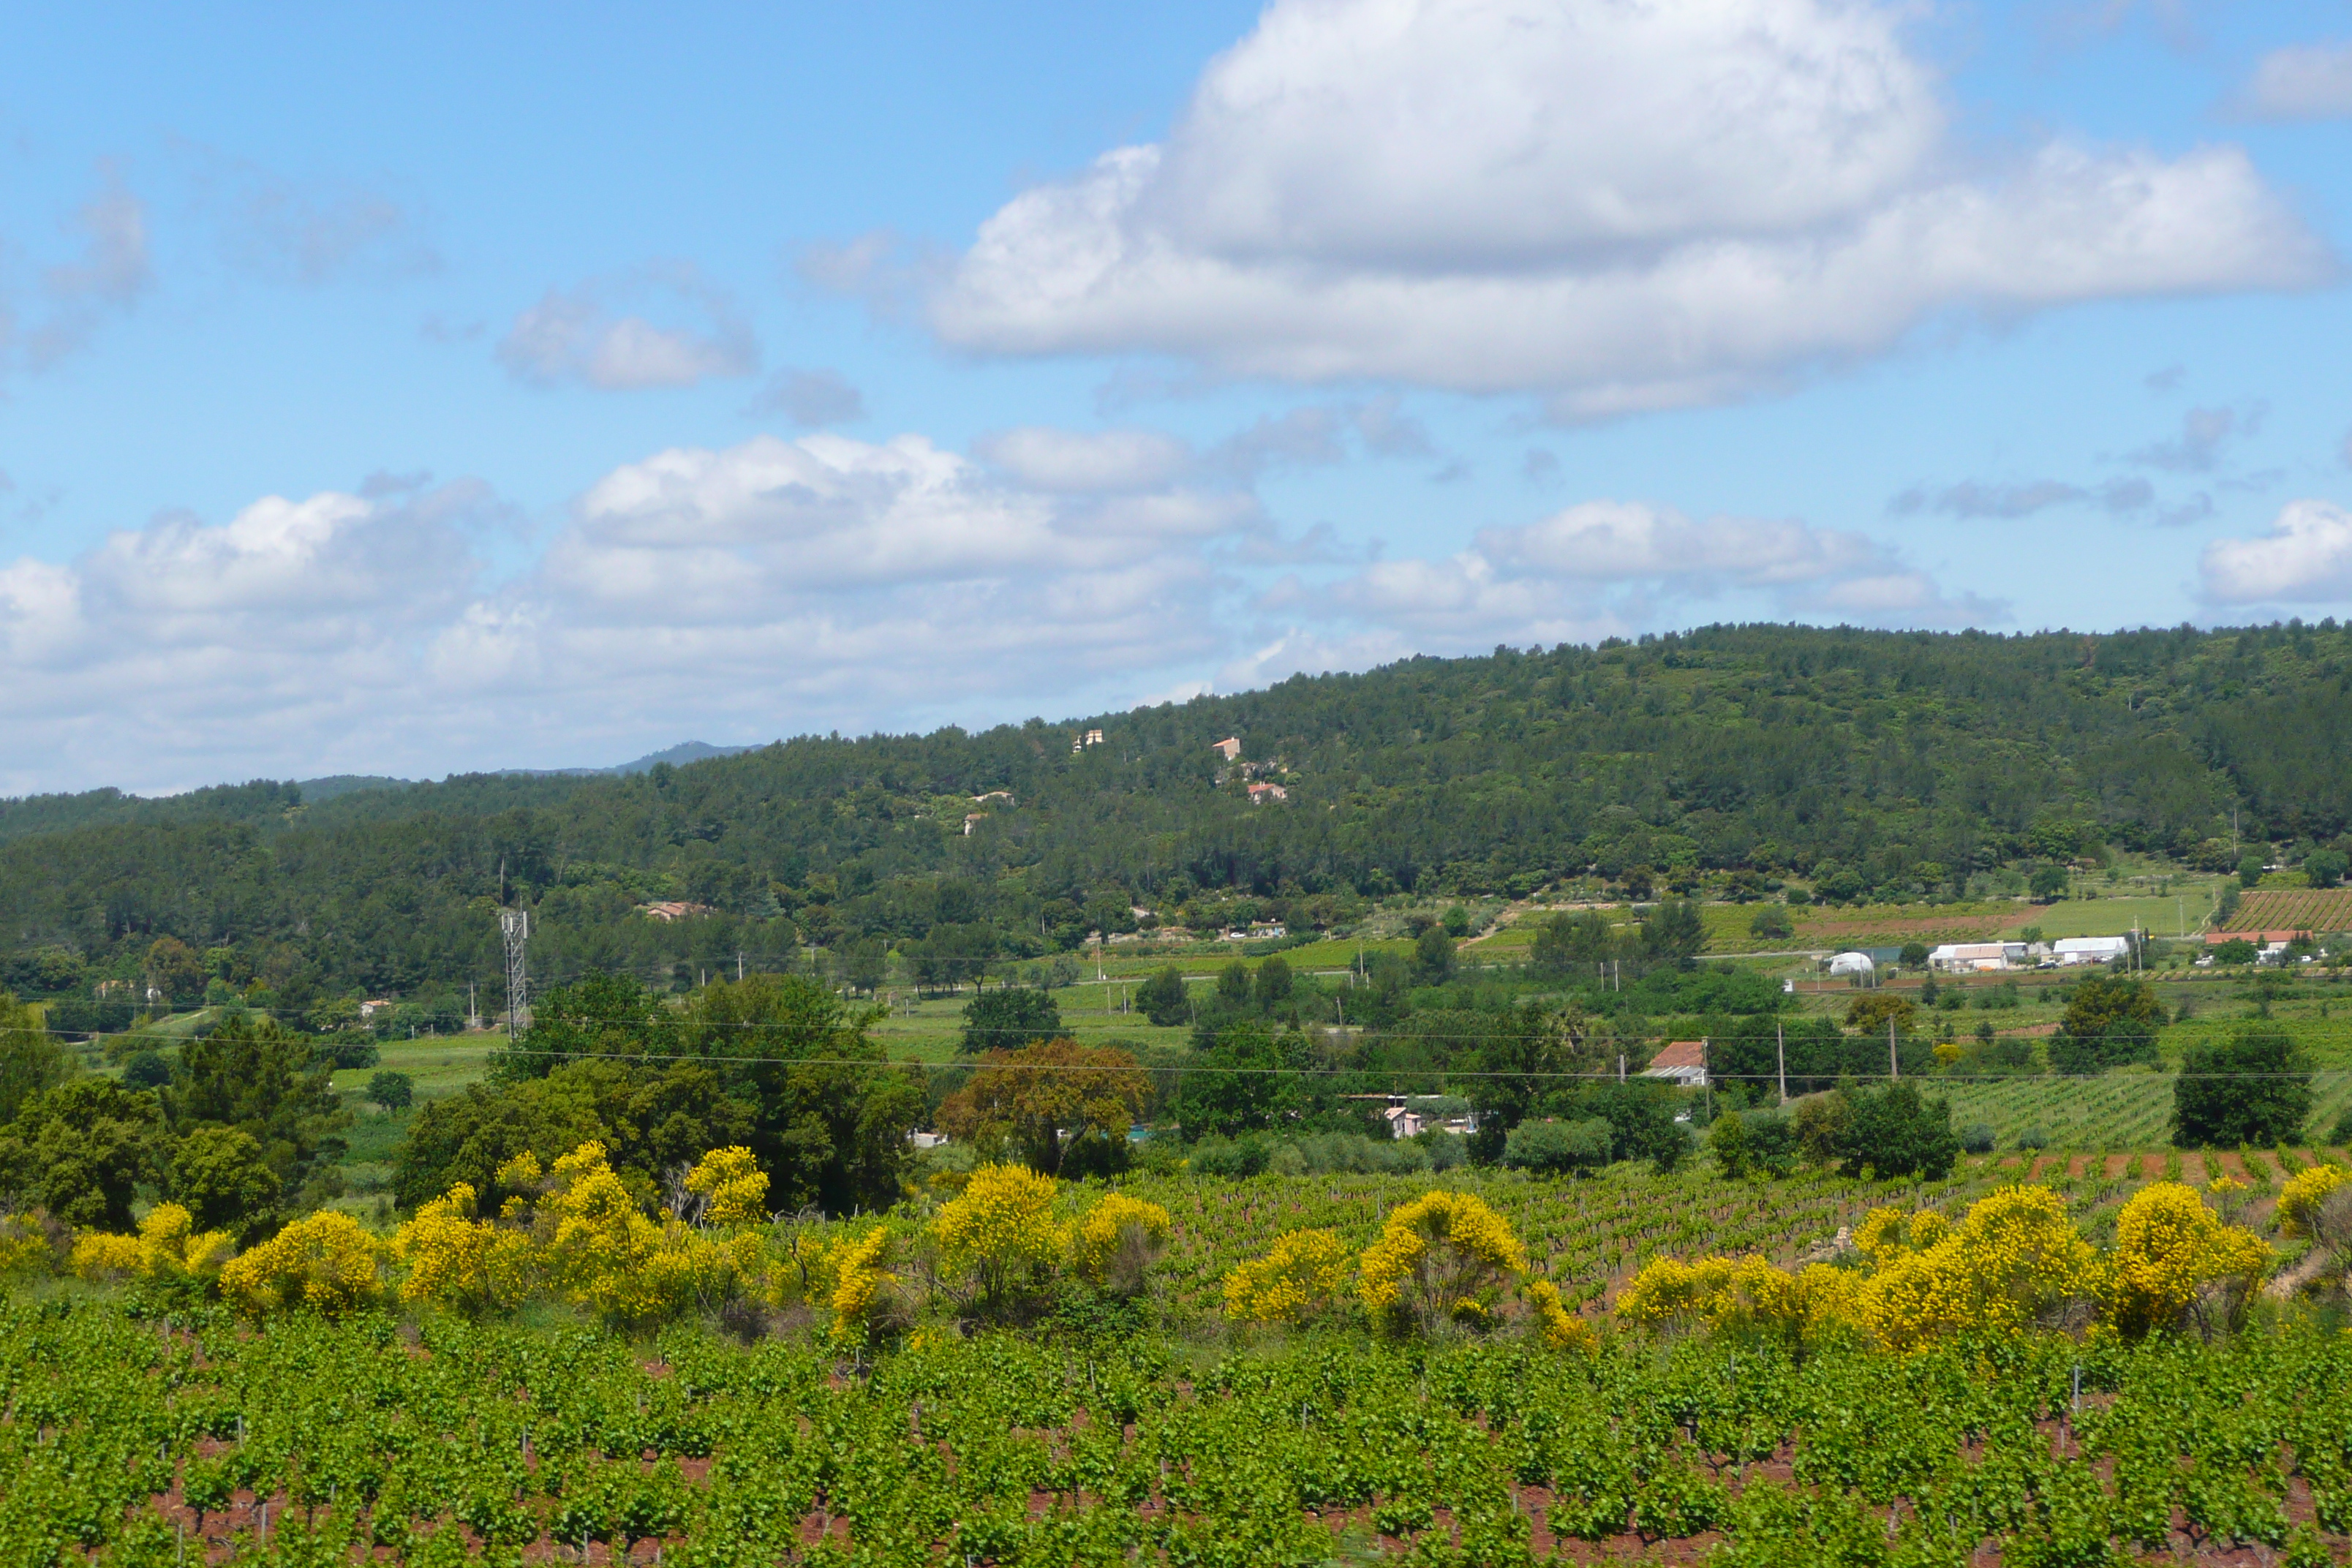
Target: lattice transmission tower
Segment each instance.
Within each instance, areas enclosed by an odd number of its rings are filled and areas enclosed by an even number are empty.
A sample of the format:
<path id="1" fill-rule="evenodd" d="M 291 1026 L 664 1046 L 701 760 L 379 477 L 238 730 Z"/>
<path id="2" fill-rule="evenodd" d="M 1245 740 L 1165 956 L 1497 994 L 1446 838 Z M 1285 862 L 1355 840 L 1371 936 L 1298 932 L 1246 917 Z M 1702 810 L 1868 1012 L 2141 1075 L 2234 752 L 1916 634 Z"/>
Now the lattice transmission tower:
<path id="1" fill-rule="evenodd" d="M 530 1016 L 526 953 L 530 928 L 528 910 L 500 910 L 500 926 L 505 946 L 509 1007 L 508 1019 L 509 1041 L 530 1028 Z"/>

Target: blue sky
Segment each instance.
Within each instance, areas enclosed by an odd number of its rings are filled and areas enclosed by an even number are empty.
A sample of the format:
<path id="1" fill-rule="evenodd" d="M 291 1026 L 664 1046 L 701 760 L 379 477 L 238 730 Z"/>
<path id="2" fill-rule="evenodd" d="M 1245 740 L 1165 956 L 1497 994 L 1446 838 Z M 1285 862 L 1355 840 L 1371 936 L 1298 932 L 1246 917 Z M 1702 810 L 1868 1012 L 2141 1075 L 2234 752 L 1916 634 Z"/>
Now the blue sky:
<path id="1" fill-rule="evenodd" d="M 605 763 L 669 743 L 1081 714 L 1387 659 L 1759 618 L 2016 630 L 2352 614 L 2352 5 L 2053 0 L 1971 5 L 1822 0 L 1290 0 L 1171 7 L 80 7 L 18 17 L 0 105 L 0 658 L 12 737 L 0 789 L 177 788 L 223 778 Z"/>

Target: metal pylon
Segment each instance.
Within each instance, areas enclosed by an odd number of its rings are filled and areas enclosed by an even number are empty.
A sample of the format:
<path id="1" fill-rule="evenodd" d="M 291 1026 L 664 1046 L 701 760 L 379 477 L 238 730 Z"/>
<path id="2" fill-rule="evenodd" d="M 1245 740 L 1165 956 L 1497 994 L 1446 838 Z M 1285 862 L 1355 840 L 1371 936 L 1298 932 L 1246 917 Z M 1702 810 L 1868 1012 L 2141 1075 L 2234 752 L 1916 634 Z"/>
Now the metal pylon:
<path id="1" fill-rule="evenodd" d="M 506 955 L 509 1039 L 529 1029 L 530 1024 L 526 952 L 530 922 L 527 910 L 500 910 L 500 923 Z"/>

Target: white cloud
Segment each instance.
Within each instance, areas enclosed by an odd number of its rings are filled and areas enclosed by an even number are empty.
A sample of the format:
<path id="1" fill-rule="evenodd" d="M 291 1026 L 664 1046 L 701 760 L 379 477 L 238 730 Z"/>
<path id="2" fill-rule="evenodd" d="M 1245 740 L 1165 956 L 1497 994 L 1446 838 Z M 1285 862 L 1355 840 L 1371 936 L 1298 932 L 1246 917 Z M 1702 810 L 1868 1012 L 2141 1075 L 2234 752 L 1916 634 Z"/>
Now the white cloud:
<path id="1" fill-rule="evenodd" d="M 1030 488 L 1055 492 L 1123 491 L 1165 485 L 1189 470 L 1195 460 L 1188 444 L 1158 432 L 1132 428 L 1081 433 L 1048 427 L 1024 426 L 982 437 L 975 445 L 977 454 Z"/>
<path id="2" fill-rule="evenodd" d="M 542 386 L 574 382 L 606 390 L 688 386 L 708 379 L 748 375 L 758 369 L 757 340 L 730 297 L 687 263 L 650 266 L 622 277 L 591 280 L 570 291 L 555 289 L 518 316 L 496 350 L 499 361 L 519 379 Z M 639 313 L 617 313 L 630 301 L 674 317 L 665 325 Z"/>
<path id="3" fill-rule="evenodd" d="M 2010 168 L 1965 178 L 1952 170 L 1934 82 L 1900 46 L 1893 6 L 1815 0 L 1701 0 L 1673 6 L 1589 0 L 1276 0 L 1251 35 L 1212 64 L 1167 142 L 1110 151 L 1078 177 L 1024 192 L 991 218 L 929 306 L 934 330 L 954 345 L 1000 353 L 1167 352 L 1225 373 L 1307 382 L 1386 377 L 1473 392 L 1538 391 L 1567 416 L 1720 400 L 1776 384 L 1811 365 L 1884 351 L 1935 312 L 1957 306 L 2004 312 L 2120 296 L 2307 284 L 2330 276 L 2334 259 L 2231 147 L 2203 148 L 2177 159 L 2054 142 Z"/>
<path id="4" fill-rule="evenodd" d="M 2206 546 L 2200 563 L 2202 593 L 2209 601 L 2223 605 L 2352 600 L 2352 513 L 2322 500 L 2298 500 L 2285 504 L 2266 533 L 2257 537 L 2215 540 Z"/>
<path id="5" fill-rule="evenodd" d="M 1366 623 L 1404 631 L 1423 648 L 1466 649 L 1494 644 L 1579 640 L 1618 633 L 1667 602 L 1738 594 L 1759 599 L 1779 614 L 1852 618 L 1876 624 L 1920 626 L 1979 625 L 2006 617 L 2002 603 L 1946 595 L 1930 576 L 1864 535 L 1788 521 L 1721 517 L 1694 519 L 1670 508 L 1632 502 L 1595 501 L 1572 506 L 1531 525 L 1481 531 L 1471 547 L 1449 558 L 1379 561 L 1333 585 L 1320 599 L 1330 610 Z M 1286 613 L 1297 606 L 1274 600 L 1264 607 Z"/>
<path id="6" fill-rule="evenodd" d="M 0 720 L 20 742 L 0 775 L 10 791 L 100 782 L 151 788 L 269 773 L 422 771 L 626 755 L 690 730 L 735 739 L 906 721 L 917 713 L 969 720 L 982 704 L 1087 705 L 1206 665 L 1227 651 L 1216 600 L 1230 589 L 1203 547 L 1265 529 L 1248 492 L 1134 483 L 1092 490 L 1033 488 L 912 435 L 877 444 L 816 434 L 793 441 L 764 435 L 726 449 L 674 447 L 613 469 L 582 493 L 537 562 L 494 584 L 480 535 L 509 516 L 482 486 L 380 475 L 356 491 L 261 499 L 222 522 L 175 514 L 114 534 L 76 560 L 0 565 Z"/>
<path id="7" fill-rule="evenodd" d="M 2352 117 L 2352 42 L 2288 47 L 2266 54 L 2258 63 L 2242 92 L 2244 109 L 2262 117 L 2284 120 L 2307 120 Z"/>

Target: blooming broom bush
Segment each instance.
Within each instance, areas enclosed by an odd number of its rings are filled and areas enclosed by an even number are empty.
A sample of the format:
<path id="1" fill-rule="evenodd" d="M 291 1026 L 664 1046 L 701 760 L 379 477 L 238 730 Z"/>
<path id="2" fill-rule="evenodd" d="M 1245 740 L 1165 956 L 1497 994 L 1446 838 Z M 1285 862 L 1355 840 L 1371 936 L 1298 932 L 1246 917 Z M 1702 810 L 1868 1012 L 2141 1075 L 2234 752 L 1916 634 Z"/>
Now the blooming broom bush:
<path id="1" fill-rule="evenodd" d="M 289 1223 L 274 1237 L 226 1264 L 218 1276 L 222 1292 L 242 1313 L 257 1317 L 304 1307 L 332 1317 L 372 1304 L 383 1294 L 380 1268 L 383 1247 L 350 1215 L 339 1211 L 321 1211 Z"/>
<path id="2" fill-rule="evenodd" d="M 1528 1255 L 1507 1222 L 1475 1194 L 1436 1190 L 1390 1213 L 1379 1239 L 1361 1255 L 1357 1289 L 1361 1301 L 1377 1317 L 1402 1318 L 1427 1333 L 1450 1320 L 1489 1321 L 1502 1288 L 1528 1271 Z"/>
<path id="3" fill-rule="evenodd" d="M 78 1238 L 68 1265 L 77 1276 L 89 1280 L 208 1279 L 219 1272 L 234 1247 L 233 1238 L 225 1231 L 197 1232 L 189 1210 L 176 1203 L 163 1203 L 152 1208 L 141 1223 L 136 1236 L 89 1232 Z"/>
<path id="4" fill-rule="evenodd" d="M 1090 1284 L 1125 1296 L 1140 1292 L 1146 1271 L 1164 1249 L 1171 1229 L 1171 1218 L 1165 1207 L 1113 1192 L 1094 1205 L 1071 1230 L 1071 1262 L 1076 1274 Z"/>
<path id="5" fill-rule="evenodd" d="M 1289 1232 L 1278 1237 L 1265 1257 L 1242 1262 L 1226 1275 L 1223 1285 L 1225 1314 L 1237 1321 L 1267 1323 L 1299 1323 L 1328 1311 L 1346 1283 L 1353 1255 L 1335 1233 L 1326 1228 Z"/>
<path id="6" fill-rule="evenodd" d="M 929 1226 L 942 1277 L 962 1288 L 985 1313 L 1002 1316 L 1041 1291 L 1069 1246 L 1065 1230 L 1052 1216 L 1055 1181 L 1019 1164 L 982 1165 L 973 1172 L 961 1193 L 941 1208 Z"/>
<path id="7" fill-rule="evenodd" d="M 529 1233 L 514 1226 L 496 1225 L 475 1218 L 477 1194 L 470 1184 L 459 1183 L 442 1197 L 423 1204 L 413 1219 L 400 1227 L 393 1242 L 393 1256 L 409 1268 L 398 1292 L 404 1302 L 433 1304 L 470 1315 L 513 1310 L 529 1297 L 538 1279 L 539 1251 Z"/>
<path id="8" fill-rule="evenodd" d="M 2189 1185 L 2161 1181 L 2144 1188 L 2124 1205 L 2117 1217 L 2116 1243 L 2107 1261 L 2101 1289 L 2109 1320 L 2126 1335 L 2134 1337 L 2179 1324 L 2211 1291 L 2221 1316 L 2233 1318 L 2271 1260 L 2271 1248 L 2251 1232 L 2223 1224 Z"/>

